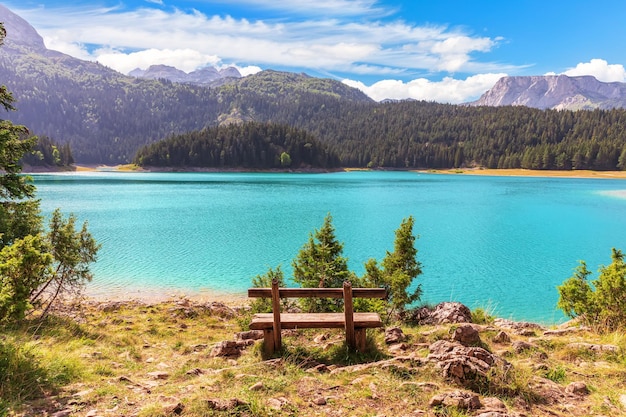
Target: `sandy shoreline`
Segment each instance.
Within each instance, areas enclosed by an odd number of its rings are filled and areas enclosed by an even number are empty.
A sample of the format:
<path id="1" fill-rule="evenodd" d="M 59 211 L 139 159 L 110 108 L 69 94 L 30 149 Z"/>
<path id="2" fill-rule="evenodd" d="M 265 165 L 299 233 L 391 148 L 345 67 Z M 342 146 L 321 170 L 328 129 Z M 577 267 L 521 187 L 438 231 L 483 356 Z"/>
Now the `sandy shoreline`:
<path id="1" fill-rule="evenodd" d="M 467 175 L 502 176 L 537 177 L 579 178 L 591 178 L 614 179 L 626 179 L 626 171 L 602 171 L 580 170 L 561 171 L 549 170 L 506 169 L 457 169 L 453 170 L 442 170 L 420 171 L 426 172 L 446 174 Z"/>
<path id="2" fill-rule="evenodd" d="M 437 170 L 433 169 L 425 170 L 408 170 L 414 172 L 453 175 L 509 176 L 516 177 L 544 177 L 567 178 L 587 178 L 610 179 L 626 179 L 626 171 L 608 171 L 574 170 L 565 171 L 549 170 L 507 169 L 495 169 L 472 168 L 468 169 L 445 169 Z M 133 165 L 119 165 L 115 166 L 101 165 L 75 165 L 73 170 L 61 171 L 52 171 L 33 167 L 29 167 L 23 171 L 26 173 L 68 172 L 180 172 L 284 172 L 282 171 L 251 171 L 228 169 L 227 170 L 211 168 L 190 168 L 187 170 L 154 170 L 141 168 Z M 371 169 L 363 168 L 347 168 L 342 171 L 368 171 Z M 312 170 L 309 172 L 335 172 L 333 171 L 326 171 Z"/>
<path id="3" fill-rule="evenodd" d="M 250 301 L 245 293 L 228 293 L 210 289 L 205 289 L 198 291 L 185 291 L 170 289 L 151 288 L 127 290 L 100 290 L 87 288 L 83 294 L 87 299 L 98 302 L 119 301 L 125 302 L 135 301 L 147 303 L 156 303 L 179 300 L 180 299 L 188 299 L 195 302 L 202 303 L 217 301 L 232 307 L 237 307 L 247 305 Z"/>

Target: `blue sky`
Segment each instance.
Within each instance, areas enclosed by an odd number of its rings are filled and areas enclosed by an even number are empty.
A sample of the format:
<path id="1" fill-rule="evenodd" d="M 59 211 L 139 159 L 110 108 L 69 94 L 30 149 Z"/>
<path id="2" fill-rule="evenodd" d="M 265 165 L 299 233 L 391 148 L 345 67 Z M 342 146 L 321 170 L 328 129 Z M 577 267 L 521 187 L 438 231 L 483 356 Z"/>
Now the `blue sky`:
<path id="1" fill-rule="evenodd" d="M 28 21 L 44 37 L 47 47 L 81 58 L 100 62 L 123 73 L 154 64 L 171 65 L 188 72 L 209 65 L 220 67 L 234 65 L 245 75 L 264 69 L 284 70 L 337 79 L 362 90 L 376 100 L 410 98 L 455 103 L 475 100 L 504 75 L 543 75 L 547 74 L 592 75 L 605 82 L 626 82 L 626 0 L 585 1 L 531 0 L 507 1 L 465 0 L 191 0 L 87 0 L 70 3 L 65 0 L 8 0 L 4 5 Z"/>

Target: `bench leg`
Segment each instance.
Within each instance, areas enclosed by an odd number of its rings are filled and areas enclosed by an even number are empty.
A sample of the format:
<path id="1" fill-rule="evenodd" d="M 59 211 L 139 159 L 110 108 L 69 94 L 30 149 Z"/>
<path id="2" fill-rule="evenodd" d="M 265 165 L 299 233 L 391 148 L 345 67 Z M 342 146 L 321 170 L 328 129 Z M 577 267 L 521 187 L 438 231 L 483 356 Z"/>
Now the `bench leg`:
<path id="1" fill-rule="evenodd" d="M 362 353 L 366 351 L 366 329 L 364 328 L 356 328 L 355 330 L 355 334 L 356 350 Z"/>
<path id="2" fill-rule="evenodd" d="M 266 356 L 270 356 L 274 353 L 275 349 L 274 348 L 274 344 L 273 329 L 264 329 L 264 352 Z"/>

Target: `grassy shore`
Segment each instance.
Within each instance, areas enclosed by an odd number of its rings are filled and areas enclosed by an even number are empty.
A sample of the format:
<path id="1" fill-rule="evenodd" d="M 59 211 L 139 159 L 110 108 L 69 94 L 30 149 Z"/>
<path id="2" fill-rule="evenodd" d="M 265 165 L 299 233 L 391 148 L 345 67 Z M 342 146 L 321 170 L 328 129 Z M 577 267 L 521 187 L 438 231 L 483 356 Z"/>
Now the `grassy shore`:
<path id="1" fill-rule="evenodd" d="M 597 335 L 583 328 L 547 329 L 529 325 L 511 329 L 478 313 L 481 323 L 474 325 L 481 337 L 477 345 L 510 363 L 505 372 L 492 371 L 485 375 L 480 386 L 472 390 L 443 377 L 441 367 L 428 359 L 435 342 L 451 340 L 459 324 L 431 326 L 401 325 L 406 341 L 391 345 L 385 343 L 383 330 L 368 333 L 369 353 L 357 354 L 347 351 L 342 331 L 314 330 L 284 332 L 285 351 L 273 358 L 262 357 L 261 340 L 242 349 L 240 356 L 216 357 L 212 353 L 219 342 L 235 340 L 235 333 L 245 330 L 250 317 L 245 308 L 231 309 L 212 303 L 179 299 L 158 303 L 85 301 L 79 304 L 65 305 L 48 320 L 4 329 L 0 344 L 5 360 L 0 362 L 0 415 L 23 416 L 47 415 L 84 417 L 113 416 L 159 417 L 164 416 L 471 416 L 490 410 L 500 416 L 612 416 L 625 414 L 626 334 Z M 474 395 L 481 406 L 477 409 L 470 407 L 453 395 Z M 588 348 L 585 343 L 613 348 Z M 504 331 L 511 339 L 497 339 Z M 438 404 L 437 398 L 453 398 Z"/>

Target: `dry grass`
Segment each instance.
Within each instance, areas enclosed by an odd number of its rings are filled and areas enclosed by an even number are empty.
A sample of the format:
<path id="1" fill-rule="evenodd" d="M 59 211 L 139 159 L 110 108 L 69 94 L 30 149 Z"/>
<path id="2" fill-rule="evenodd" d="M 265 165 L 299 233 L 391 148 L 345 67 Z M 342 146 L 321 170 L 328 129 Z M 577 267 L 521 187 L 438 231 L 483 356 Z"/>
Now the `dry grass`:
<path id="1" fill-rule="evenodd" d="M 72 410 L 72 416 L 214 416 L 375 416 L 402 416 L 419 415 L 462 416 L 476 413 L 452 407 L 431 409 L 429 402 L 434 395 L 461 388 L 442 379 L 440 370 L 427 360 L 429 343 L 451 337 L 450 326 L 430 327 L 402 326 L 408 340 L 403 354 L 412 356 L 414 362 L 380 366 L 393 356 L 385 344 L 382 331 L 371 331 L 368 336 L 371 349 L 366 355 L 349 352 L 345 346 L 343 332 L 331 330 L 284 332 L 285 349 L 278 357 L 262 358 L 260 341 L 249 347 L 237 359 L 213 358 L 210 353 L 215 342 L 233 339 L 245 321 L 243 316 L 225 319 L 197 306 L 182 308 L 174 302 L 163 302 L 154 305 L 126 304 L 108 312 L 94 304 L 84 304 L 81 311 L 73 311 L 74 318 L 62 317 L 53 319 L 43 325 L 6 329 L 0 342 L 14 346 L 28 346 L 43 378 L 29 396 L 19 399 L 3 398 L 7 415 L 23 416 L 51 414 L 60 410 Z M 481 337 L 487 349 L 503 357 L 513 365 L 510 371 L 492 373 L 479 395 L 483 398 L 496 396 L 504 402 L 510 411 L 536 416 L 563 415 L 618 415 L 626 412 L 619 396 L 626 394 L 626 336 L 619 333 L 603 336 L 582 332 L 553 336 L 524 337 L 511 334 L 512 340 L 533 343 L 534 348 L 516 354 L 511 344 L 496 344 L 491 341 L 497 330 L 489 325 L 482 326 Z M 590 389 L 590 395 L 566 399 L 573 407 L 551 402 L 534 388 L 539 379 L 562 391 L 571 382 L 584 381 Z M 618 345 L 618 353 L 599 353 L 569 347 L 570 343 L 582 342 Z M 318 344 L 312 340 L 324 332 L 328 337 Z M 312 370 L 318 364 L 326 365 L 320 371 Z M 153 372 L 167 373 L 160 380 Z M 229 404 L 221 411 L 214 404 Z"/>

